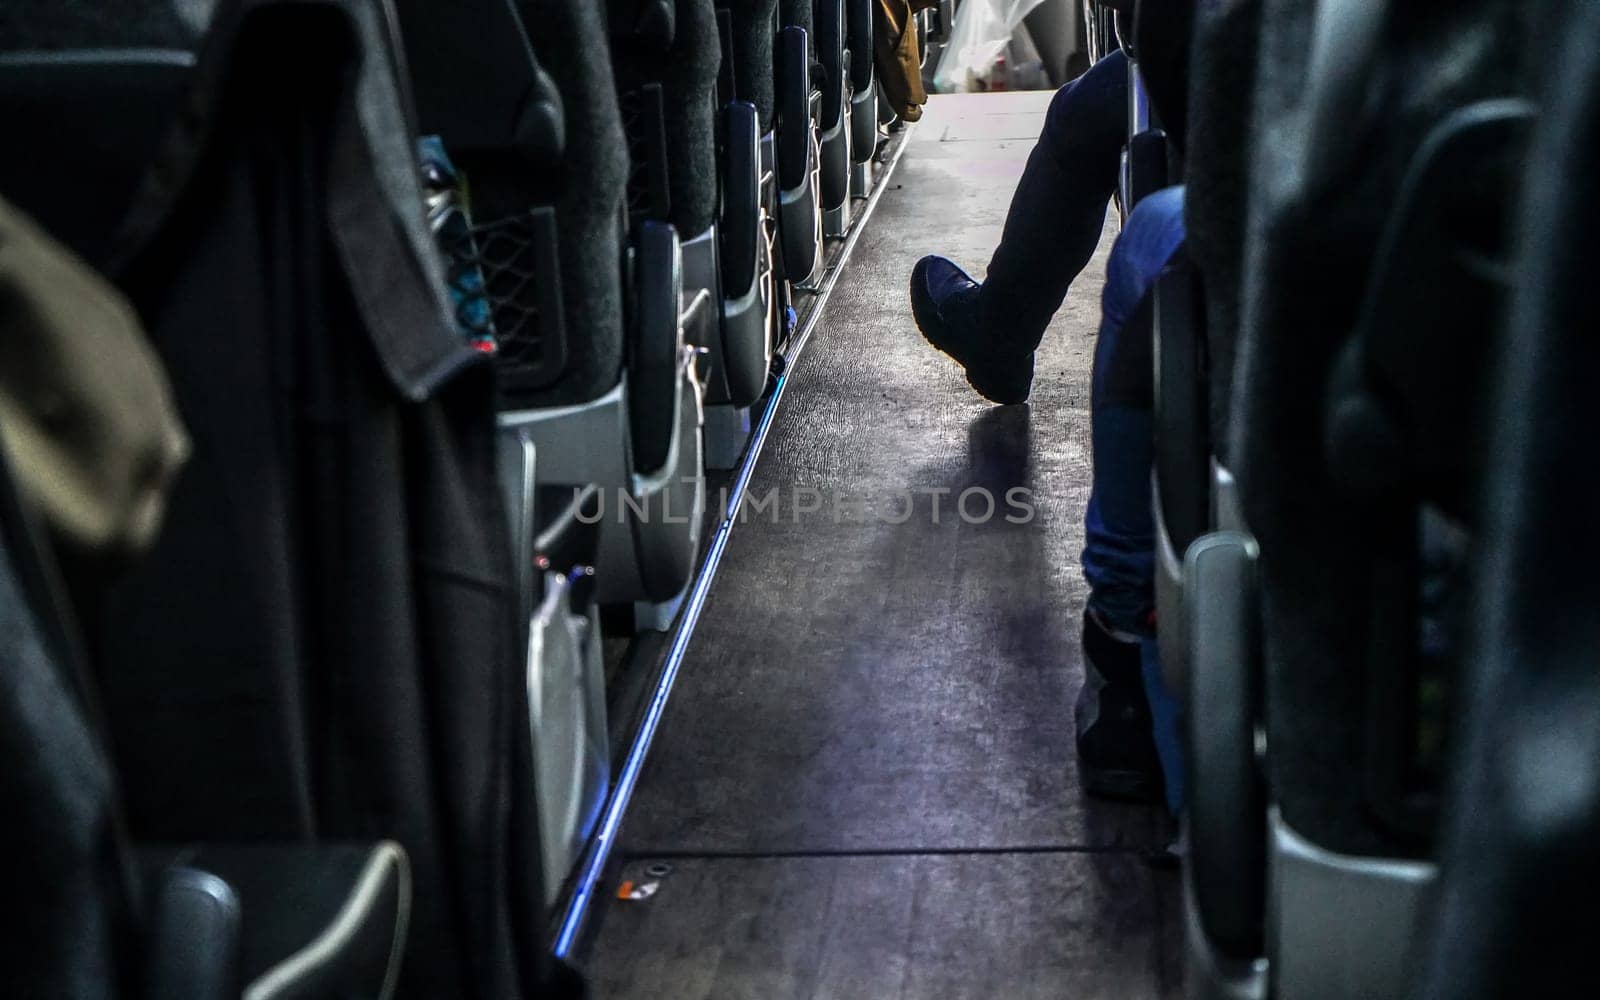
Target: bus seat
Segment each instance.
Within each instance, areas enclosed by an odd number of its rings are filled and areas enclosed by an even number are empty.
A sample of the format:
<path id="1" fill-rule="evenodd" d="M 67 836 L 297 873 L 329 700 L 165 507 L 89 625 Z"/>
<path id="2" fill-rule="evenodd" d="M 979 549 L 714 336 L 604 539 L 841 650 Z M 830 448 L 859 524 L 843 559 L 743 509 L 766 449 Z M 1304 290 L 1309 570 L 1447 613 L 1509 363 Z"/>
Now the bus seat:
<path id="1" fill-rule="evenodd" d="M 40 510 L 27 505 L 13 478 L 10 454 L 0 454 L 0 631 L 8 638 L 0 652 L 6 682 L 0 696 L 0 773 L 11 815 L 3 845 L 21 859 L 9 886 L 17 925 L 0 948 L 0 981 L 6 994 L 64 997 L 183 996 L 209 1000 L 285 989 L 315 996 L 339 991 L 376 995 L 396 978 L 409 908 L 409 876 L 404 852 L 393 843 L 236 845 L 196 844 L 139 851 L 128 841 L 115 760 L 104 726 L 107 706 L 95 673 L 116 674 L 120 662 L 89 663 L 94 647 L 77 628 L 91 605 L 72 598 L 96 595 L 111 563 L 84 557 L 80 540 L 56 530 L 46 535 Z M 50 280 L 7 289 L 31 297 L 72 294 L 98 279 L 57 242 L 8 215 L 6 241 L 12 248 L 6 279 L 29 279 L 15 268 L 52 266 Z M 37 335 L 28 325 L 39 312 L 17 309 L 5 325 L 6 338 Z M 215 791 L 203 784 L 181 784 L 174 793 L 205 809 Z M 93 330 L 98 339 L 144 335 L 133 323 Z M 123 560 L 138 558 L 142 540 L 118 555 Z M 243 869 L 226 863 L 242 851 L 251 857 Z M 70 573 L 56 559 L 56 544 L 69 556 Z M 317 962 L 303 957 L 321 941 Z M 30 451 L 24 462 L 50 461 Z M 196 740 L 190 753 L 209 751 Z"/>
<path id="2" fill-rule="evenodd" d="M 878 117 L 875 65 L 873 0 L 845 0 L 847 46 L 849 51 L 851 158 L 854 167 L 851 180 L 851 192 L 854 197 L 866 197 L 870 190 L 871 172 L 868 166 L 876 152 Z"/>
<path id="3" fill-rule="evenodd" d="M 610 760 L 605 681 L 593 568 L 598 546 L 599 489 L 592 485 L 581 488 L 523 483 L 533 496 L 518 506 L 530 514 L 513 529 L 513 544 L 522 581 L 530 669 L 528 675 L 531 753 L 517 755 L 517 761 L 532 761 L 533 772 L 518 777 L 520 787 L 535 789 L 537 796 L 521 796 L 514 804 L 520 830 L 539 843 L 543 859 L 545 906 L 553 906 L 596 822 L 609 787 Z"/>
<path id="4" fill-rule="evenodd" d="M 777 0 L 718 0 L 718 9 L 728 13 L 733 86 L 732 97 L 753 104 L 756 109 L 763 143 L 770 146 L 776 122 L 775 76 L 774 72 L 777 5 Z M 771 169 L 772 155 L 769 151 L 764 157 L 764 163 Z"/>
<path id="5" fill-rule="evenodd" d="M 418 889 L 405 987 L 428 996 L 519 980 L 523 961 L 504 885 L 518 859 L 497 848 L 509 835 L 476 804 L 509 793 L 505 775 L 514 705 L 524 704 L 503 513 L 494 481 L 491 382 L 486 359 L 456 337 L 422 205 L 404 87 L 393 77 L 389 30 L 376 7 L 335 2 L 281 4 L 257 1 L 219 6 L 198 58 L 189 95 L 128 217 L 111 270 L 146 322 L 195 441 L 194 457 L 174 493 L 171 516 L 153 552 L 91 603 L 91 647 L 99 653 L 113 740 L 133 833 L 147 841 L 393 837 L 412 859 Z M 282 52 L 296 51 L 297 73 L 282 74 Z"/>
<path id="6" fill-rule="evenodd" d="M 698 128 L 708 149 L 714 149 L 700 183 L 706 211 L 697 217 L 675 220 L 685 234 L 686 297 L 703 288 L 712 294 L 710 335 L 704 338 L 708 383 L 705 461 L 712 468 L 731 468 L 744 450 L 749 431 L 749 409 L 766 389 L 776 338 L 772 254 L 762 195 L 760 132 L 755 109 L 745 102 L 717 101 L 717 79 L 722 61 L 734 58 L 733 52 L 724 52 L 716 11 L 711 0 L 679 0 L 683 51 L 704 68 L 702 77 L 668 95 L 680 108 L 685 128 Z M 706 117 L 707 107 L 715 108 L 714 116 Z"/>
<path id="7" fill-rule="evenodd" d="M 722 51 L 715 10 L 710 0 L 679 0 L 672 43 L 630 35 L 613 37 L 620 100 L 635 157 L 629 200 L 635 224 L 647 218 L 671 223 L 681 236 L 684 260 L 684 298 L 686 305 L 703 289 L 714 303 L 707 336 L 691 343 L 707 350 L 701 366 L 707 382 L 705 438 L 708 464 L 714 468 L 730 468 L 744 448 L 749 420 L 744 412 L 764 390 L 771 356 L 771 268 L 760 199 L 758 137 L 751 108 L 741 124 L 738 107 L 718 109 L 716 92 Z M 719 166 L 727 172 L 719 215 Z M 724 134 L 720 156 L 718 146 L 719 119 Z M 725 263 L 719 258 L 725 247 L 733 256 Z M 665 204 L 649 190 L 666 192 Z"/>
<path id="8" fill-rule="evenodd" d="M 1136 3 L 1118 13 L 1119 36 L 1128 58 L 1129 91 L 1128 124 L 1128 140 L 1121 154 L 1119 177 L 1119 203 L 1124 219 L 1145 196 L 1175 183 L 1171 168 L 1176 157 L 1146 88 L 1138 44 L 1138 24 L 1141 7 Z"/>
<path id="9" fill-rule="evenodd" d="M 32 50 L 0 52 L 0 115 L 19 134 L 46 134 L 67 119 L 83 137 L 83 144 L 43 144 L 26 157 L 8 157 L 0 162 L 0 187 L 14 203 L 23 206 L 55 237 L 91 262 L 102 262 L 110 249 L 116 225 L 131 204 L 144 170 L 179 103 L 183 87 L 193 66 L 193 52 L 182 48 L 117 48 L 97 60 L 92 73 L 79 65 L 74 50 Z M 120 95 L 111 103 L 100 99 L 106 92 Z M 72 198 L 57 197 L 63 188 L 76 192 Z"/>
<path id="10" fill-rule="evenodd" d="M 787 338 L 793 286 L 801 284 L 821 255 L 821 219 L 817 214 L 814 184 L 815 151 L 806 152 L 815 137 L 809 110 L 809 71 L 785 70 L 785 65 L 809 66 L 809 55 L 785 57 L 779 37 L 780 15 L 778 0 L 718 0 L 719 19 L 725 18 L 732 67 L 733 97 L 755 105 L 760 135 L 761 201 L 767 222 L 773 273 L 771 309 L 775 344 Z M 787 118 L 801 127 L 782 128 L 787 105 Z M 785 263 L 785 254 L 797 261 L 804 257 L 806 264 Z M 744 129 L 740 124 L 728 134 L 742 137 Z"/>
<path id="11" fill-rule="evenodd" d="M 1241 529 L 1232 511 L 1227 451 L 1228 399 L 1239 320 L 1239 288 L 1244 252 L 1243 228 L 1247 205 L 1251 97 L 1261 0 L 1232 0 L 1196 8 L 1192 54 L 1183 178 L 1185 184 L 1186 256 L 1157 283 L 1155 308 L 1157 429 L 1155 462 L 1157 566 L 1156 585 L 1162 668 L 1170 691 L 1185 692 L 1188 649 L 1183 602 L 1184 554 L 1204 531 Z"/>
<path id="12" fill-rule="evenodd" d="M 180 996 L 208 1000 L 296 991 L 298 996 L 379 995 L 398 978 L 412 891 L 406 857 L 398 845 L 198 844 L 136 850 L 121 838 L 112 768 L 102 739 L 56 657 L 14 564 L 12 523 L 0 544 L 0 604 L 12 644 L 6 649 L 7 695 L 0 700 L 6 738 L 0 751 L 5 773 L 19 779 L 7 799 L 18 809 L 5 842 L 31 863 L 20 868 L 11 888 L 19 919 L 4 948 L 0 976 L 8 995 L 47 995 L 65 998 Z M 304 960 L 309 949 L 327 940 L 314 962 Z M 192 788 L 189 793 L 203 800 L 207 790 Z"/>
<path id="13" fill-rule="evenodd" d="M 475 229 L 491 299 L 535 287 L 549 306 L 528 311 L 515 299 L 507 304 L 521 313 L 509 327 L 496 309 L 503 432 L 536 450 L 539 482 L 600 485 L 609 513 L 596 566 L 602 603 L 670 602 L 687 584 L 699 538 L 698 509 L 703 497 L 700 386 L 681 328 L 681 252 L 671 227 L 649 239 L 624 240 L 627 151 L 602 10 L 574 0 L 526 0 L 517 5 L 537 62 L 553 81 L 568 125 L 565 152 L 553 171 L 532 171 L 498 158 L 461 157 L 480 223 Z M 566 355 L 560 369 L 539 368 L 530 379 L 527 357 L 544 364 L 546 326 L 559 326 Z M 529 454 L 520 444 L 508 454 Z M 642 512 L 619 515 L 618 507 Z"/>
<path id="14" fill-rule="evenodd" d="M 821 94 L 815 87 L 811 70 L 813 49 L 809 27 L 788 22 L 780 30 L 774 43 L 774 86 L 776 129 L 774 152 L 777 189 L 780 258 L 783 277 L 794 286 L 804 287 L 820 267 L 823 251 L 820 178 L 821 156 L 817 123 L 820 114 Z M 798 13 L 804 13 L 809 26 L 809 4 Z"/>
<path id="15" fill-rule="evenodd" d="M 1213 453 L 1206 418 L 1206 370 L 1204 289 L 1187 244 L 1155 281 L 1151 311 L 1154 370 L 1154 445 L 1152 474 L 1155 554 L 1155 591 L 1162 672 L 1167 689 L 1181 698 L 1186 686 L 1188 647 L 1183 581 L 1185 552 L 1198 538 L 1216 528 L 1212 514 Z"/>
<path id="16" fill-rule="evenodd" d="M 821 199 L 825 235 L 834 238 L 843 236 L 848 227 L 850 211 L 851 139 L 850 63 L 852 58 L 848 45 L 845 0 L 818 0 L 813 10 L 814 46 L 822 72 L 819 127 Z"/>
<path id="17" fill-rule="evenodd" d="M 1458 691 L 1458 749 L 1441 831 L 1439 904 L 1419 956 L 1413 996 L 1427 1000 L 1593 994 L 1600 986 L 1593 955 L 1596 926 L 1591 901 L 1597 873 L 1594 846 L 1600 836 L 1600 791 L 1593 762 L 1600 758 L 1600 688 L 1594 666 L 1599 538 L 1591 512 L 1600 507 L 1600 485 L 1588 432 L 1594 411 L 1593 374 L 1600 362 L 1596 341 L 1593 228 L 1600 219 L 1594 187 L 1600 78 L 1600 13 L 1592 4 L 1562 3 L 1540 8 L 1550 19 L 1530 47 L 1546 64 L 1523 194 L 1510 222 L 1520 259 L 1505 335 L 1496 351 L 1489 397 L 1489 475 L 1472 607 L 1474 625 Z"/>
<path id="18" fill-rule="evenodd" d="M 829 76 L 820 56 L 815 0 L 780 0 L 778 22 L 779 39 L 776 57 L 778 115 L 780 132 L 778 150 L 781 181 L 786 160 L 785 148 L 800 149 L 802 142 L 786 143 L 783 137 L 787 92 L 790 109 L 787 120 L 800 122 L 799 95 L 804 92 L 805 117 L 809 118 L 810 126 L 789 130 L 797 136 L 809 130 L 808 141 L 805 145 L 810 182 L 804 197 L 790 202 L 790 207 L 780 209 L 780 230 L 788 224 L 794 233 L 780 233 L 791 256 L 798 256 L 800 244 L 795 240 L 806 238 L 800 205 L 807 197 L 816 216 L 816 265 L 820 266 L 824 251 L 822 236 L 824 230 L 821 177 L 827 165 L 821 148 L 825 80 Z M 794 43 L 788 56 L 784 50 L 784 31 L 799 29 L 805 34 L 804 57 L 798 55 L 802 47 Z M 797 286 L 806 286 L 815 273 L 800 274 L 797 266 L 789 280 Z M 799 171 L 791 170 L 790 177 L 800 177 Z M 791 183 L 783 188 L 798 193 Z"/>
<path id="19" fill-rule="evenodd" d="M 1243 315 L 1230 454 L 1244 526 L 1254 541 L 1261 638 L 1260 683 L 1267 811 L 1239 823 L 1265 823 L 1267 850 L 1263 939 L 1270 988 L 1277 997 L 1391 995 L 1405 982 L 1415 925 L 1433 879 L 1428 832 L 1397 821 L 1382 780 L 1386 769 L 1409 768 L 1427 786 L 1438 745 L 1409 742 L 1390 760 L 1374 753 L 1393 732 L 1373 642 L 1400 628 L 1412 649 L 1423 625 L 1416 596 L 1374 590 L 1374 579 L 1421 555 L 1388 529 L 1399 519 L 1416 525 L 1436 497 L 1409 493 L 1409 519 L 1390 508 L 1384 529 L 1357 510 L 1325 443 L 1330 392 L 1339 395 L 1341 361 L 1369 311 L 1450 291 L 1418 284 L 1433 262 L 1383 258 L 1392 273 L 1374 282 L 1372 265 L 1382 248 L 1402 239 L 1432 241 L 1440 254 L 1471 257 L 1474 234 L 1439 230 L 1437 215 L 1411 212 L 1403 182 L 1441 149 L 1475 149 L 1429 141 L 1470 105 L 1516 94 L 1521 15 L 1506 5 L 1482 2 L 1425 11 L 1402 6 L 1270 2 L 1264 4 L 1253 115 L 1255 131 Z M 1468 153 L 1447 168 L 1496 192 L 1497 161 Z M 1403 721 L 1406 733 L 1437 735 L 1431 694 Z M 1403 312 L 1370 326 L 1395 346 L 1423 331 L 1406 330 Z M 1434 423 L 1424 423 L 1423 448 L 1452 448 Z M 1405 681 L 1436 690 L 1431 667 Z M 1370 142 L 1395 152 L 1379 159 L 1358 155 Z M 1373 299 L 1386 287 L 1406 289 L 1398 299 Z M 1212 637 L 1190 634 L 1192 652 Z M 1493 315 L 1478 315 L 1474 339 Z M 1373 88 L 1386 88 L 1383 101 L 1368 100 Z M 1214 720 L 1196 717 L 1192 726 L 1207 730 Z"/>

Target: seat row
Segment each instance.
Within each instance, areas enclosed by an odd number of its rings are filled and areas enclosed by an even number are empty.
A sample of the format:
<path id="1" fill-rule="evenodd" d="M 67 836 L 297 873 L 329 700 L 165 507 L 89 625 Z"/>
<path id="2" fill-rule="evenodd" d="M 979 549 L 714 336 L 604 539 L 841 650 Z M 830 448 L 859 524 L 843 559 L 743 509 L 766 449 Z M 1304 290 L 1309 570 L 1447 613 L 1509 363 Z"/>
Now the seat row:
<path id="1" fill-rule="evenodd" d="M 37 258 L 125 307 L 156 353 L 146 404 L 169 395 L 192 446 L 175 481 L 144 472 L 151 510 L 167 512 L 146 551 L 110 553 L 60 531 L 38 486 L 57 473 L 30 460 L 7 470 L 0 504 L 10 625 L 34 639 L 6 647 L 8 675 L 28 678 L 5 699 L 6 769 L 30 819 L 9 831 L 17 852 L 38 859 L 35 926 L 8 942 L 5 976 L 25 995 L 522 997 L 576 988 L 546 950 L 549 915 L 608 791 L 609 741 L 599 608 L 615 606 L 639 629 L 668 627 L 700 559 L 707 471 L 736 464 L 800 301 L 871 182 L 881 132 L 867 0 L 797 3 L 774 0 L 396 0 L 226 0 L 213 4 L 16 4 L 4 14 L 0 104 L 18 155 L 0 166 L 0 193 Z M 73 393 L 86 417 L 42 420 L 69 455 L 113 401 Z M 70 287 L 43 278 L 20 286 L 39 308 L 7 314 L 36 334 Z"/>
<path id="2" fill-rule="evenodd" d="M 1566 223 L 1594 201 L 1574 178 L 1589 158 L 1596 17 L 1582 4 L 1525 5 L 1488 0 L 1423 9 L 1403 4 L 1246 0 L 1197 7 L 1184 148 L 1166 143 L 1158 120 L 1134 123 L 1123 178 L 1125 204 L 1169 183 L 1184 183 L 1188 244 L 1159 280 L 1151 313 L 1157 410 L 1154 479 L 1161 662 L 1186 716 L 1185 888 L 1190 995 L 1213 997 L 1489 996 L 1570 991 L 1594 980 L 1571 936 L 1533 880 L 1581 878 L 1593 865 L 1570 847 L 1600 828 L 1600 791 L 1587 764 L 1546 754 L 1556 741 L 1592 746 L 1596 684 L 1576 632 L 1550 644 L 1531 635 L 1591 599 L 1576 567 L 1595 547 L 1593 520 L 1560 516 L 1568 499 L 1593 493 L 1572 374 L 1594 352 L 1575 335 L 1582 293 Z M 1120 4 L 1120 19 L 1166 16 L 1154 3 Z"/>

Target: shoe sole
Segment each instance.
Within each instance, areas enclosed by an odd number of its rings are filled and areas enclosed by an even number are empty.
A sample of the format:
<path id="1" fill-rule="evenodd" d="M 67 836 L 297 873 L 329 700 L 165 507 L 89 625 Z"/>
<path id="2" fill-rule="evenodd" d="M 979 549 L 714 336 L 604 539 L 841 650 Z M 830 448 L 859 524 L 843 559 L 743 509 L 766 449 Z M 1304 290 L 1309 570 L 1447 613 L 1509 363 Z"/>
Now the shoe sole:
<path id="1" fill-rule="evenodd" d="M 1102 769 L 1085 765 L 1080 762 L 1079 769 L 1081 783 L 1087 793 L 1093 797 L 1115 801 L 1151 804 L 1159 802 L 1162 798 L 1162 791 L 1159 779 L 1147 772 L 1121 769 Z"/>
<path id="2" fill-rule="evenodd" d="M 914 294 L 916 283 L 924 278 L 925 269 L 920 261 L 911 274 L 912 293 L 911 297 L 913 318 L 919 333 L 927 344 L 959 365 L 962 369 L 969 386 L 983 398 L 998 405 L 1012 405 L 1027 402 L 1031 391 L 1031 372 L 1027 381 L 1019 387 L 1015 380 L 997 379 L 988 379 L 975 375 L 971 368 L 963 360 L 951 353 L 942 345 L 933 340 L 927 333 L 927 319 L 917 307 L 918 297 Z"/>

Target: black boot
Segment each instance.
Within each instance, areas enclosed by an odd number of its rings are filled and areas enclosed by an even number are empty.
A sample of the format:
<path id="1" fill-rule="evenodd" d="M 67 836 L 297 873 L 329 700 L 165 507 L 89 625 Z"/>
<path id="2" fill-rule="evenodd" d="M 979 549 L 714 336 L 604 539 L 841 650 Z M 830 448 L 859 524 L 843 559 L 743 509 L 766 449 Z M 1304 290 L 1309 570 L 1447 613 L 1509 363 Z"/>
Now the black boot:
<path id="1" fill-rule="evenodd" d="M 1086 680 L 1076 701 L 1076 742 L 1080 773 L 1085 789 L 1093 796 L 1154 803 L 1162 798 L 1163 784 L 1160 763 L 1153 737 L 1152 718 L 1142 679 L 1139 642 L 1126 640 L 1110 634 L 1095 617 L 1085 611 L 1083 622 L 1083 645 Z"/>
<path id="2" fill-rule="evenodd" d="M 912 271 L 910 293 L 913 316 L 926 341 L 964 366 L 969 384 L 983 397 L 998 404 L 1021 403 L 1029 397 L 1033 373 L 1033 353 L 1008 350 L 981 328 L 977 309 L 979 285 L 953 262 L 935 255 L 921 258 Z"/>

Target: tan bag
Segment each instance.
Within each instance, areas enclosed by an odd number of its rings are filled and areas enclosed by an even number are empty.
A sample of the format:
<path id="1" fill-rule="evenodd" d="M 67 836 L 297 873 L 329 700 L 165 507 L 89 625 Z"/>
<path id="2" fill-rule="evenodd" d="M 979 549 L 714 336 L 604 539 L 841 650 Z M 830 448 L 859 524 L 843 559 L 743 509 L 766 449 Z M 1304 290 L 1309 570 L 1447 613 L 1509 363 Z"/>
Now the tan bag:
<path id="1" fill-rule="evenodd" d="M 131 306 L 115 288 L 11 205 L 0 198 L 0 441 L 6 448 L 19 490 L 61 541 L 86 551 L 120 555 L 146 548 L 156 537 L 171 483 L 189 453 L 189 441 L 174 404 L 167 377 Z"/>
<path id="2" fill-rule="evenodd" d="M 934 6 L 937 0 L 877 0 L 875 8 L 874 39 L 876 73 L 884 94 L 897 114 L 908 123 L 918 121 L 928 98 L 922 83 L 921 57 L 913 17 L 916 12 Z"/>

